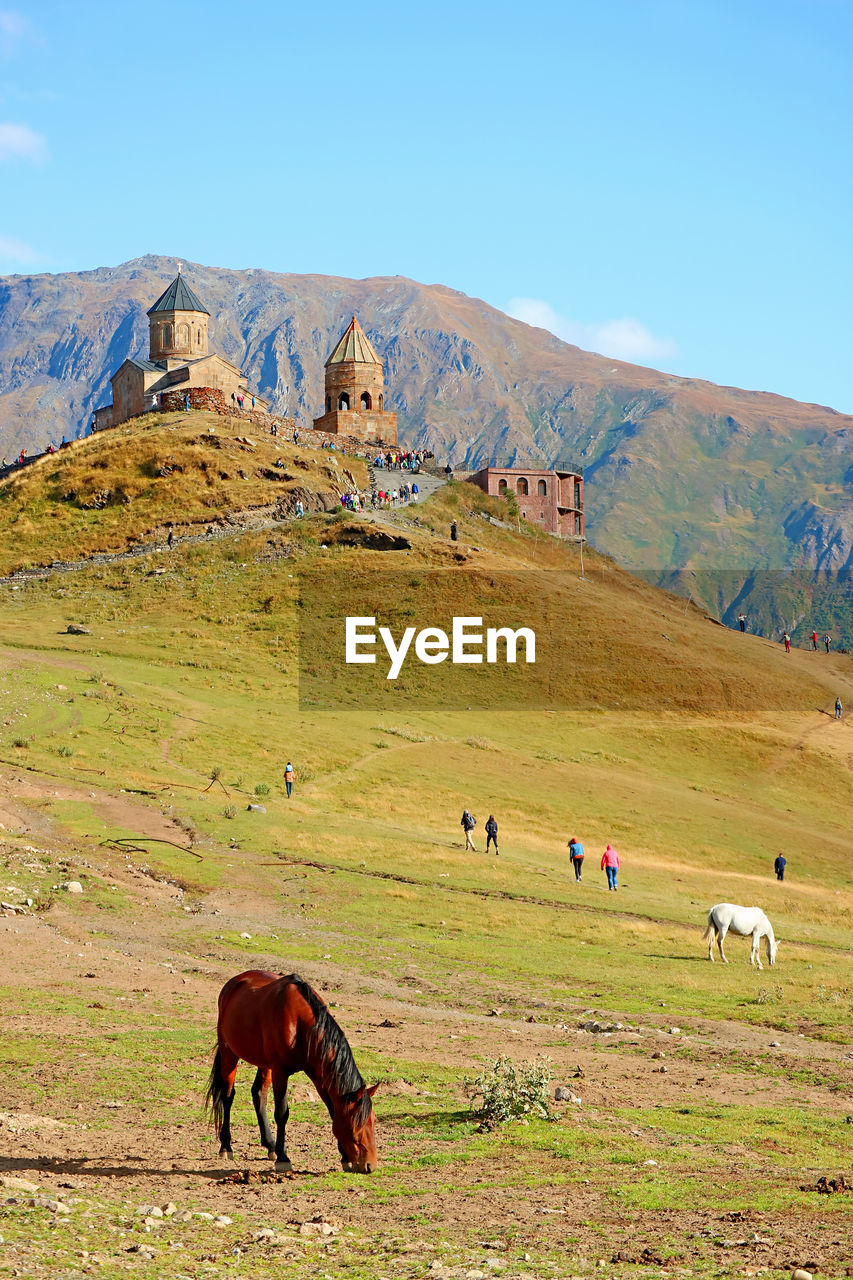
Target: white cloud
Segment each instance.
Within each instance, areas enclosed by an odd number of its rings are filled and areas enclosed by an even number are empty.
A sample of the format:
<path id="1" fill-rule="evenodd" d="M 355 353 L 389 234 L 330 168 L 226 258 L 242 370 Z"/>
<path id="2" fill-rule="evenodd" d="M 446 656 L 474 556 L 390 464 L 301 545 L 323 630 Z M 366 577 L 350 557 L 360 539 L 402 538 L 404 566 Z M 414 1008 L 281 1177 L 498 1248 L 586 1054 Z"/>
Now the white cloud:
<path id="1" fill-rule="evenodd" d="M 38 261 L 40 255 L 29 245 L 15 238 L 0 234 L 0 264 L 7 265 L 31 265 Z"/>
<path id="2" fill-rule="evenodd" d="M 528 324 L 546 329 L 562 340 L 609 357 L 636 363 L 669 362 L 678 355 L 677 345 L 671 338 L 657 336 L 639 320 L 629 317 L 610 320 L 599 323 L 583 323 L 570 320 L 560 315 L 549 303 L 538 299 L 518 297 L 510 300 L 507 309 L 509 315 Z"/>
<path id="3" fill-rule="evenodd" d="M 45 137 L 26 125 L 7 123 L 0 123 L 0 162 L 17 159 L 24 159 L 38 163 L 46 157 L 47 149 Z"/>
<path id="4" fill-rule="evenodd" d="M 24 16 L 18 12 L 10 10 L 0 10 L 0 56 L 7 58 L 13 56 L 21 43 L 32 36 L 32 29 L 30 24 Z"/>

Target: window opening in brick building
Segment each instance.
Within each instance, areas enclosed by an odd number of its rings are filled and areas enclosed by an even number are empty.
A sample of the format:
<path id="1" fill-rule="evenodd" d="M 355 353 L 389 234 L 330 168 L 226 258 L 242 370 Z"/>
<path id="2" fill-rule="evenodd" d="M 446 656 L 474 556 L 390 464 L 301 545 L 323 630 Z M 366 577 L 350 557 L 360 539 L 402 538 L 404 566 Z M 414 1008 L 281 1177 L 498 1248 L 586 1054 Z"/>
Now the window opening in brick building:
<path id="1" fill-rule="evenodd" d="M 339 411 L 344 410 L 350 410 L 350 401 L 348 393 L 345 392 L 340 394 L 338 405 Z"/>
<path id="2" fill-rule="evenodd" d="M 538 485 L 538 494 L 541 496 L 547 496 L 547 483 L 543 480 L 539 480 Z"/>
<path id="3" fill-rule="evenodd" d="M 522 477 L 517 481 L 517 493 L 524 495 L 529 495 L 529 490 L 527 479 Z"/>

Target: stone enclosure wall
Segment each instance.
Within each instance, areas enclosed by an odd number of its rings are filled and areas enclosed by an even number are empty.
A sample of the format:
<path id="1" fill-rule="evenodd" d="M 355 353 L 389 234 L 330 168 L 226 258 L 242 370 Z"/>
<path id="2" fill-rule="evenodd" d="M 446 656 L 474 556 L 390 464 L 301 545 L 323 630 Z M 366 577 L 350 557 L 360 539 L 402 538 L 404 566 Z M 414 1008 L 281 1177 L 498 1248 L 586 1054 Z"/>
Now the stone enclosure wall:
<path id="1" fill-rule="evenodd" d="M 257 409 L 231 407 L 221 389 L 210 387 L 185 387 L 160 393 L 158 407 L 160 412 L 185 411 L 187 395 L 191 410 L 205 410 L 223 416 L 238 418 L 242 421 L 248 421 L 268 432 L 274 423 L 280 433 L 292 432 L 295 426 L 295 420 L 291 418 L 282 418 Z"/>

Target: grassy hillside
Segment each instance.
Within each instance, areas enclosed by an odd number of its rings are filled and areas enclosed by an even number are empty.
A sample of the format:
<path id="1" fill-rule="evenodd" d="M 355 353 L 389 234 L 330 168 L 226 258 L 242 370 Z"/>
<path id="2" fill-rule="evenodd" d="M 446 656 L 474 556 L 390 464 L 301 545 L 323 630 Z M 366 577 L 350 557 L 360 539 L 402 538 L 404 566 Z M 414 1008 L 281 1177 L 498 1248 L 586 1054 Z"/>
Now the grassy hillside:
<path id="1" fill-rule="evenodd" d="M 3 1042 L 13 1111 L 91 1125 L 27 1138 L 12 1168 L 49 1186 L 65 1175 L 78 1200 L 63 1238 L 121 1271 L 129 1244 L 154 1248 L 147 1274 L 173 1275 L 176 1244 L 183 1275 L 227 1274 L 239 1247 L 244 1275 L 416 1276 L 435 1259 L 452 1275 L 495 1269 L 512 1276 L 603 1274 L 644 1278 L 671 1264 L 708 1278 L 801 1260 L 805 1241 L 830 1275 L 846 1256 L 843 1195 L 816 1197 L 808 1185 L 843 1168 L 849 1091 L 851 780 L 851 728 L 827 714 L 837 690 L 853 706 L 853 668 L 845 656 L 799 653 L 729 631 L 593 555 L 581 580 L 578 551 L 533 532 L 491 524 L 500 507 L 466 485 L 452 485 L 421 506 L 368 520 L 318 512 L 306 520 L 32 581 L 0 584 L 3 722 L 0 762 L 0 835 L 9 888 L 48 909 L 0 922 L 19 930 L 7 973 Z M 294 1142 L 304 1174 L 285 1184 L 220 1185 L 209 1179 L 215 1149 L 196 1108 L 209 1065 L 216 992 L 226 976 L 253 965 L 300 971 L 330 997 L 376 1094 L 383 1165 L 369 1181 L 336 1174 L 332 1137 L 311 1092 L 295 1081 Z M 563 644 L 549 648 L 551 701 L 466 700 L 472 686 L 449 668 L 442 702 L 416 674 L 394 693 L 315 705 L 301 682 L 307 666 L 337 672 L 335 631 L 315 630 L 317 649 L 299 653 L 300 615 L 309 606 L 335 623 L 343 581 L 355 602 L 376 589 L 396 627 L 415 608 L 490 607 L 488 591 L 516 618 L 542 596 Z M 482 1133 L 466 1111 L 464 1082 L 506 1051 L 516 1060 L 546 1054 L 584 1102 L 556 1107 L 556 1116 Z M 744 941 L 729 940 L 730 966 L 708 964 L 701 936 L 709 906 L 725 900 L 763 905 L 782 939 L 776 968 L 750 971 Z M 37 1275 L 47 1275 L 53 1232 L 20 1203 L 3 1230 Z M 135 1206 L 167 1200 L 234 1219 L 215 1229 L 201 1220 L 143 1230 Z M 500 858 L 465 852 L 458 822 L 464 804 L 483 822 L 491 811 L 500 821 Z M 141 514 L 139 527 L 102 533 L 120 546 L 169 510 L 145 485 L 124 509 Z M 235 1118 L 240 1167 L 260 1172 L 244 1076 Z M 18 515 L 51 532 L 65 508 L 43 488 Z M 619 893 L 607 894 L 597 862 L 608 839 L 623 855 Z M 323 1253 L 297 1226 L 318 1212 L 342 1227 Z M 582 884 L 574 884 L 564 846 L 577 833 L 589 852 Z M 609 1036 L 579 1029 L 591 1016 L 623 1023 Z M 298 775 L 292 800 L 285 798 L 281 770 L 290 757 Z M 73 876 L 85 886 L 74 900 L 51 886 Z M 370 550 L 375 533 L 393 533 L 399 550 Z M 73 1076 L 57 1068 L 73 1044 L 81 1062 Z M 789 878 L 776 882 L 771 862 L 784 849 Z M 91 635 L 65 635 L 68 621 L 84 623 Z M 571 699 L 557 697 L 560 678 L 574 681 Z M 273 1228 L 279 1244 L 257 1240 L 260 1227 Z M 181 458 L 207 456 L 189 439 Z"/>
<path id="2" fill-rule="evenodd" d="M 108 552 L 120 552 L 152 541 L 165 542 L 170 521 L 178 540 L 245 523 L 263 524 L 293 513 L 299 497 L 307 510 L 335 506 L 342 491 L 366 485 L 366 469 L 360 459 L 314 448 L 301 448 L 236 418 L 195 411 L 191 413 L 152 414 L 129 425 L 78 442 L 15 473 L 0 486 L 0 573 Z"/>

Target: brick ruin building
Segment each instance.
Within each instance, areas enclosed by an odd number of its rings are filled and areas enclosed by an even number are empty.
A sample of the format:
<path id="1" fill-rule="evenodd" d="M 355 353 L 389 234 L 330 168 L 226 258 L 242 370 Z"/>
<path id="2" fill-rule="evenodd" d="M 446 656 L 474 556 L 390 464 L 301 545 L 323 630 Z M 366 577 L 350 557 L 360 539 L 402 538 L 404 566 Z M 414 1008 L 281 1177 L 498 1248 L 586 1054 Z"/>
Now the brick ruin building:
<path id="1" fill-rule="evenodd" d="M 470 480 L 492 496 L 504 497 L 511 492 L 515 497 L 522 517 L 550 533 L 564 537 L 585 538 L 584 494 L 582 474 L 576 472 L 509 467 L 505 468 L 490 466 L 480 470 Z"/>
<path id="2" fill-rule="evenodd" d="M 385 410 L 383 365 L 354 314 L 351 322 L 325 364 L 325 413 L 313 421 L 315 430 L 393 445 L 397 443 L 397 414 Z"/>
<path id="3" fill-rule="evenodd" d="M 245 375 L 235 366 L 216 353 L 210 353 L 208 335 L 209 313 L 185 280 L 179 265 L 177 276 L 149 310 L 149 359 L 133 358 L 126 359 L 111 379 L 113 402 L 95 411 L 93 429 L 99 430 L 114 426 L 167 403 L 174 408 L 175 392 L 185 401 L 188 394 L 192 407 L 201 407 L 202 392 L 220 392 L 227 406 L 236 407 L 238 396 L 251 399 Z M 268 401 L 255 394 L 256 405 L 264 411 L 268 406 Z"/>

